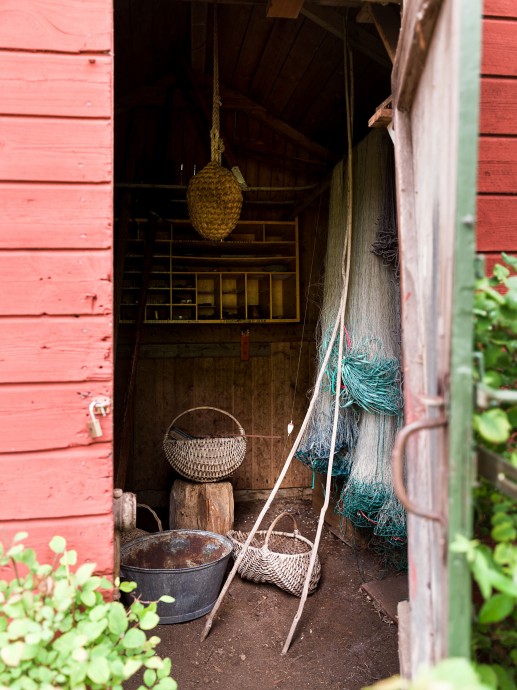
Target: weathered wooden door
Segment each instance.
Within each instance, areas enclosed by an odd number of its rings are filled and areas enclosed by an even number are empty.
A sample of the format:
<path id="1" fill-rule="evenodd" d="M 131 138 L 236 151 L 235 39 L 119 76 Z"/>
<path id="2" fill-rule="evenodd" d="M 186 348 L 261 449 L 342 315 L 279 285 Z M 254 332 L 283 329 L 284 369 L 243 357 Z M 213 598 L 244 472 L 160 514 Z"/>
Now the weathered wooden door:
<path id="1" fill-rule="evenodd" d="M 401 610 L 401 636 L 408 641 L 409 657 L 402 644 L 401 659 L 407 673 L 414 673 L 421 663 L 434 663 L 444 656 L 469 654 L 470 596 L 468 572 L 462 559 L 449 553 L 448 545 L 458 532 L 469 534 L 470 522 L 472 381 L 471 376 L 471 306 L 473 279 L 481 4 L 478 0 L 407 0 L 404 4 L 402 28 L 393 74 L 394 126 L 402 267 L 403 353 L 406 427 L 402 430 L 394 450 L 401 468 L 405 451 L 405 477 L 398 473 L 408 510 L 410 607 Z"/>

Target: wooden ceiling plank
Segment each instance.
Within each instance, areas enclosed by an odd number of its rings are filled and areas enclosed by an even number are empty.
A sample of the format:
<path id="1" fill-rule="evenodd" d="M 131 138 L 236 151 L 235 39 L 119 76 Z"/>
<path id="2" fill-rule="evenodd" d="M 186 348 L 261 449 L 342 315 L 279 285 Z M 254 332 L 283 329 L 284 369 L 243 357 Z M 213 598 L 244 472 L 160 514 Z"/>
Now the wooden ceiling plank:
<path id="1" fill-rule="evenodd" d="M 348 29 L 348 38 L 351 48 L 364 54 L 385 68 L 391 69 L 391 63 L 386 56 L 385 50 L 381 40 L 377 38 L 368 31 L 354 24 L 349 24 Z M 328 8 L 314 5 L 305 5 L 302 9 L 300 13 L 341 40 L 344 40 L 344 17 L 336 11 Z"/>
<path id="2" fill-rule="evenodd" d="M 289 125 L 285 122 L 273 116 L 262 106 L 240 93 L 228 88 L 221 84 L 220 89 L 223 109 L 233 109 L 243 111 L 254 117 L 280 135 L 296 144 L 320 160 L 327 162 L 336 162 L 336 155 L 329 150 L 307 137 L 299 131 Z"/>
<path id="3" fill-rule="evenodd" d="M 191 9 L 191 62 L 192 68 L 197 74 L 205 74 L 206 60 L 207 32 L 207 25 L 208 5 L 205 3 L 193 3 Z"/>
<path id="4" fill-rule="evenodd" d="M 296 88 L 301 83 L 305 83 L 305 74 L 314 57 L 318 55 L 320 47 L 326 35 L 325 31 L 302 17 L 302 26 L 297 38 L 285 62 L 273 88 L 264 105 L 271 114 L 280 117 Z M 320 61 L 321 69 L 328 70 L 329 65 Z"/>
<path id="5" fill-rule="evenodd" d="M 254 7 L 243 40 L 244 48 L 240 53 L 234 68 L 234 72 L 230 81 L 226 82 L 228 86 L 235 89 L 240 92 L 245 94 L 249 92 L 253 77 L 261 61 L 263 52 L 268 41 L 273 28 L 274 23 L 266 18 L 261 7 Z"/>
<path id="6" fill-rule="evenodd" d="M 256 72 L 254 76 L 249 95 L 254 101 L 262 103 L 267 99 L 276 80 L 280 69 L 284 63 L 295 40 L 300 30 L 300 26 L 298 22 L 288 22 L 276 20 Z"/>
<path id="7" fill-rule="evenodd" d="M 278 18 L 297 19 L 304 2 L 304 0 L 268 0 L 266 14 L 268 18 Z"/>

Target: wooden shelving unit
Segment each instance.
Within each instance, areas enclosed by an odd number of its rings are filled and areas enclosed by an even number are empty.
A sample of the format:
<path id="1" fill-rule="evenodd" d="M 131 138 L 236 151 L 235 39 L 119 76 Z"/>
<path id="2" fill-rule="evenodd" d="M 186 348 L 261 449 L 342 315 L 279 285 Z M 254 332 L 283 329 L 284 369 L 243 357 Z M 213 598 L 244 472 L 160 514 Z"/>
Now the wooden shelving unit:
<path id="1" fill-rule="evenodd" d="M 201 238 L 187 220 L 160 221 L 158 225 L 145 313 L 145 323 L 202 323 L 297 322 L 300 318 L 299 295 L 299 249 L 297 220 L 281 222 L 242 221 L 223 242 L 212 242 Z M 120 320 L 121 324 L 134 322 L 138 308 L 138 299 L 143 267 L 144 245 L 146 222 L 133 224 L 128 242 L 123 279 Z"/>

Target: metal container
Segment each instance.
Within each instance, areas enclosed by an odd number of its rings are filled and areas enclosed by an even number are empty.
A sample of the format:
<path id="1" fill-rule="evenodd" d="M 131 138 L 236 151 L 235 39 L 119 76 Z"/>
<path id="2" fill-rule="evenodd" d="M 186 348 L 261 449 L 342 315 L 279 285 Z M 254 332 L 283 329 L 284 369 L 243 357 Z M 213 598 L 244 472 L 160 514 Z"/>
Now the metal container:
<path id="1" fill-rule="evenodd" d="M 120 575 L 122 580 L 134 581 L 139 587 L 129 595 L 124 595 L 126 603 L 130 603 L 135 595 L 145 602 L 156 601 L 162 595 L 171 595 L 176 600 L 172 604 L 159 602 L 157 612 L 160 617 L 160 624 L 170 624 L 188 621 L 202 616 L 211 611 L 218 596 L 228 560 L 232 550 L 232 543 L 224 536 L 208 531 L 183 529 L 166 531 L 141 537 L 121 547 Z"/>

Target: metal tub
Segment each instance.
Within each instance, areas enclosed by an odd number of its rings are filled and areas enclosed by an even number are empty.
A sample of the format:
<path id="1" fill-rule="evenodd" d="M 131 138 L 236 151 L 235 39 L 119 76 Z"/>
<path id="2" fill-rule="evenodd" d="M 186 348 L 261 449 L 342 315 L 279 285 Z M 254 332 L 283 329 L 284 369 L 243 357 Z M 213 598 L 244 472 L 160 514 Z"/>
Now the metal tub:
<path id="1" fill-rule="evenodd" d="M 143 536 L 121 547 L 120 579 L 137 582 L 138 587 L 133 593 L 124 596 L 126 603 L 130 603 L 133 596 L 137 596 L 144 602 L 156 601 L 159 597 L 166 594 L 175 597 L 175 602 L 171 604 L 159 602 L 157 612 L 160 617 L 160 624 L 170 624 L 188 621 L 202 616 L 211 611 L 218 596 L 228 560 L 232 550 L 232 544 L 226 537 L 209 531 L 183 529 L 167 531 Z"/>

